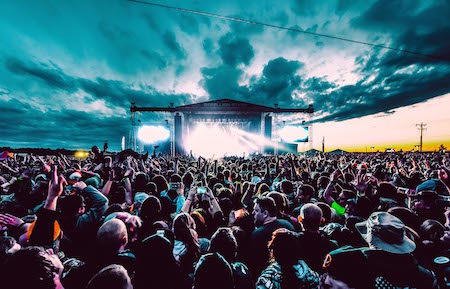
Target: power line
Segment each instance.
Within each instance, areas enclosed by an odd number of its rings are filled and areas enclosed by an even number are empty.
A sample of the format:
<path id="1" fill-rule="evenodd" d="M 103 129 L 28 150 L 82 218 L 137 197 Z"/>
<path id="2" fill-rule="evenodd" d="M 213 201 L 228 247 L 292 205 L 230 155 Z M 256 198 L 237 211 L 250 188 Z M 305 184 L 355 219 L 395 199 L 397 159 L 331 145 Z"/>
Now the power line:
<path id="1" fill-rule="evenodd" d="M 414 55 L 447 61 L 450 61 L 450 59 L 433 55 L 398 48 L 356 40 L 324 34 L 307 31 L 294 28 L 285 27 L 277 25 L 260 22 L 251 20 L 217 14 L 200 11 L 196 10 L 188 9 L 172 6 L 156 3 L 144 1 L 136 0 L 128 0 L 126 1 L 142 4 L 158 7 L 199 15 L 227 20 L 236 22 L 245 23 L 262 26 L 299 33 L 307 34 L 326 38 L 344 41 L 352 43 L 370 46 L 372 47 L 386 49 Z"/>

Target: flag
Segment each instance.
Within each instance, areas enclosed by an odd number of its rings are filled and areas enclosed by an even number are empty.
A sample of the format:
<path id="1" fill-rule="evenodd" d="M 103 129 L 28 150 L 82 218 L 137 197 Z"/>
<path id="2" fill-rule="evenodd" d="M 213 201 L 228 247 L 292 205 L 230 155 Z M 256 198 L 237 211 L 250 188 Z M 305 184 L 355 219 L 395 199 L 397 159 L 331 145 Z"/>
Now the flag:
<path id="1" fill-rule="evenodd" d="M 14 155 L 11 151 L 11 153 L 7 151 L 4 151 L 0 153 L 0 160 L 5 160 L 9 157 L 14 158 Z"/>

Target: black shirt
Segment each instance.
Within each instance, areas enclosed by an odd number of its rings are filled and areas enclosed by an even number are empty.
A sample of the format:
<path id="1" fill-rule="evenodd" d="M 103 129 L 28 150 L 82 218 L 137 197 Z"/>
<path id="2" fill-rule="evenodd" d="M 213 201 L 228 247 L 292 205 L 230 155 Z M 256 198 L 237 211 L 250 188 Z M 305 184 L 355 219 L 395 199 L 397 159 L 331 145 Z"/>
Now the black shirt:
<path id="1" fill-rule="evenodd" d="M 285 228 L 294 231 L 292 224 L 285 220 L 276 219 L 275 221 L 266 224 L 254 230 L 250 237 L 250 244 L 248 260 L 249 269 L 251 270 L 253 278 L 258 278 L 263 269 L 267 267 L 269 261 L 269 257 L 268 242 L 272 239 L 272 235 L 274 231 L 280 228 Z"/>
<path id="2" fill-rule="evenodd" d="M 318 233 L 308 232 L 301 232 L 298 237 L 299 243 L 299 258 L 305 261 L 310 268 L 315 271 L 320 271 L 322 267 L 325 257 L 328 253 L 338 248 L 337 244 Z"/>

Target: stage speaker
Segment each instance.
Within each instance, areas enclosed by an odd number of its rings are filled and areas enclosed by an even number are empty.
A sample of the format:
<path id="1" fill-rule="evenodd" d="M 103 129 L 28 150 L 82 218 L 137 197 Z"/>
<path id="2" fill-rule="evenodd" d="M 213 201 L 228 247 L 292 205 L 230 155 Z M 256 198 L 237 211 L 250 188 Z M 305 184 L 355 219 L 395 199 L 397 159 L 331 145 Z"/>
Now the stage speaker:
<path id="1" fill-rule="evenodd" d="M 270 115 L 266 115 L 264 121 L 264 136 L 266 140 L 271 140 L 272 132 L 272 118 Z M 264 153 L 268 153 L 273 154 L 274 152 L 274 148 L 270 146 L 266 145 L 265 145 L 264 149 Z"/>
<path id="2" fill-rule="evenodd" d="M 174 117 L 174 141 L 175 155 L 183 155 L 184 153 L 183 139 L 182 130 L 182 119 L 181 114 L 177 113 Z"/>

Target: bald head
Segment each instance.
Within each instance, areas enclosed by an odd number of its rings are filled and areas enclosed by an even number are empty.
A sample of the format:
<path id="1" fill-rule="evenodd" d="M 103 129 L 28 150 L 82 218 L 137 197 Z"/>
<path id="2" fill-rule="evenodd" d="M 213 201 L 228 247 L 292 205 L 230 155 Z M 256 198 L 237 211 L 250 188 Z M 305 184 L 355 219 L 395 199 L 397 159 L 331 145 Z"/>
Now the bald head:
<path id="1" fill-rule="evenodd" d="M 103 224 L 99 229 L 97 233 L 97 241 L 100 246 L 106 249 L 115 251 L 116 252 L 121 252 L 125 247 L 128 241 L 127 234 L 127 230 L 124 222 L 118 219 L 111 219 Z"/>
<path id="2" fill-rule="evenodd" d="M 300 215 L 302 218 L 302 223 L 306 231 L 317 231 L 319 228 L 321 222 L 322 216 L 322 210 L 317 205 L 308 203 L 309 204 L 306 204 L 301 208 Z"/>

